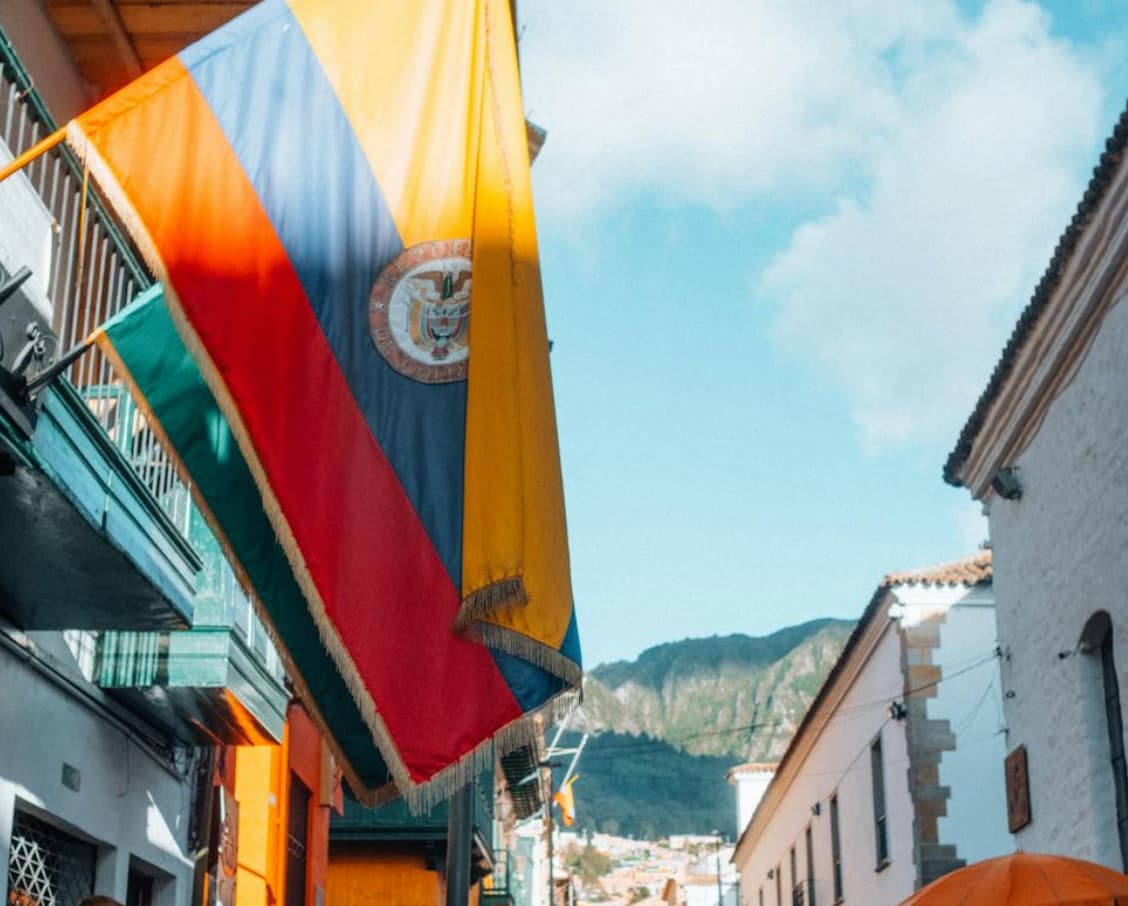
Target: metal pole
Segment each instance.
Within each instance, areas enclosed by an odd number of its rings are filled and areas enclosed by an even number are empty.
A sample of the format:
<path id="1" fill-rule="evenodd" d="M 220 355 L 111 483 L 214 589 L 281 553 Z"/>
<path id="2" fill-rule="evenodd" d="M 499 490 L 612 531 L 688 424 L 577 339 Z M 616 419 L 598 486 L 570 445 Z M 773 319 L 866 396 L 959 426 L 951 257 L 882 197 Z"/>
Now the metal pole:
<path id="1" fill-rule="evenodd" d="M 718 906 L 723 906 L 723 896 L 721 872 L 721 863 L 720 856 L 721 838 L 718 833 L 715 852 L 716 857 L 717 879 L 717 902 Z"/>
<path id="2" fill-rule="evenodd" d="M 552 806 L 550 802 L 548 813 L 548 900 L 549 906 L 555 906 L 554 889 L 553 839 L 553 831 L 554 823 L 552 815 Z"/>
<path id="3" fill-rule="evenodd" d="M 43 154 L 62 142 L 66 136 L 66 127 L 58 130 L 37 143 L 29 149 L 15 158 L 6 165 L 0 168 L 0 183 L 15 173 L 21 170 Z"/>
<path id="4" fill-rule="evenodd" d="M 472 778 L 449 799 L 447 852 L 446 857 L 446 906 L 467 906 L 469 900 L 471 839 L 473 832 L 473 801 L 476 785 Z"/>

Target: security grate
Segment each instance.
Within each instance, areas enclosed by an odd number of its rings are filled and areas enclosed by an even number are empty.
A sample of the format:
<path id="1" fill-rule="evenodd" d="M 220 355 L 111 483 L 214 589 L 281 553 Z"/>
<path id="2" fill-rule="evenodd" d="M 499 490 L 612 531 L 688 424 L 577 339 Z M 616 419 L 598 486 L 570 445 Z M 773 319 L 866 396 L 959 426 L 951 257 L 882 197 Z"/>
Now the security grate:
<path id="1" fill-rule="evenodd" d="M 96 848 L 27 813 L 16 811 L 14 816 L 8 867 L 8 906 L 76 906 L 84 897 L 92 895 L 95 878 Z"/>

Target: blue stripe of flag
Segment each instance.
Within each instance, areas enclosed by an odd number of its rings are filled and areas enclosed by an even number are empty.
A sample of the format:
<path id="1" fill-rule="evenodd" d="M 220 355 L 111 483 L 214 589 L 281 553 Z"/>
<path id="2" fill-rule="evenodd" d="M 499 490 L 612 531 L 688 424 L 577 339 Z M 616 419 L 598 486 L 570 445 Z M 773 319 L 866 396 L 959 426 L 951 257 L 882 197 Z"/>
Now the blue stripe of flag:
<path id="1" fill-rule="evenodd" d="M 368 321 L 368 298 L 379 273 L 403 248 L 393 217 L 336 95 L 295 17 L 281 0 L 267 0 L 179 55 L 211 108 L 260 199 L 290 259 L 359 408 L 422 521 L 456 589 L 461 587 L 463 472 L 466 394 L 464 382 L 426 385 L 402 376 L 388 365 L 372 343 Z"/>
<path id="2" fill-rule="evenodd" d="M 463 476 L 466 395 L 464 382 L 424 386 L 395 372 L 374 348 L 369 332 L 367 307 L 371 288 L 381 271 L 403 248 L 393 217 L 337 97 L 298 22 L 282 0 L 266 0 L 180 54 L 255 189 L 289 257 L 359 407 L 423 523 L 456 589 L 461 587 Z M 494 660 L 523 709 L 530 710 L 561 689 L 560 680 L 528 662 L 494 651 Z"/>

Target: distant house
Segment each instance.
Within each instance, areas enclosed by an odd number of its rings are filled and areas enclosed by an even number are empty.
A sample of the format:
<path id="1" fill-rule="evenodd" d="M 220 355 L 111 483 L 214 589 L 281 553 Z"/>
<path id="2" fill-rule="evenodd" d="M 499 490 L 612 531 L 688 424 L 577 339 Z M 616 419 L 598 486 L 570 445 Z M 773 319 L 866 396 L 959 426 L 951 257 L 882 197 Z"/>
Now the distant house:
<path id="1" fill-rule="evenodd" d="M 727 781 L 736 788 L 737 804 L 737 830 L 739 835 L 746 828 L 772 779 L 778 766 L 776 763 L 745 763 L 732 768 L 726 776 Z"/>
<path id="2" fill-rule="evenodd" d="M 687 865 L 686 874 L 681 886 L 684 906 L 738 906 L 738 878 L 732 862 L 734 849 L 731 843 L 722 844 L 717 836 L 702 848 L 698 856 Z"/>
<path id="3" fill-rule="evenodd" d="M 923 570 L 886 576 L 878 588 L 807 713 L 738 842 L 733 859 L 739 871 L 743 906 L 827 906 L 843 900 L 868 906 L 892 906 L 919 887 L 961 865 L 1012 850 L 1005 819 L 1001 693 L 995 638 L 991 554 L 985 551 L 964 560 Z"/>
<path id="4" fill-rule="evenodd" d="M 1011 824 L 1022 849 L 1055 852 L 1093 860 L 1119 870 L 1128 870 L 1128 774 L 1120 690 L 1128 677 L 1128 306 L 1123 300 L 1128 289 L 1128 112 L 1122 115 L 1077 210 L 945 467 L 945 480 L 968 489 L 987 509 L 996 570 L 996 591 L 1008 730 Z"/>

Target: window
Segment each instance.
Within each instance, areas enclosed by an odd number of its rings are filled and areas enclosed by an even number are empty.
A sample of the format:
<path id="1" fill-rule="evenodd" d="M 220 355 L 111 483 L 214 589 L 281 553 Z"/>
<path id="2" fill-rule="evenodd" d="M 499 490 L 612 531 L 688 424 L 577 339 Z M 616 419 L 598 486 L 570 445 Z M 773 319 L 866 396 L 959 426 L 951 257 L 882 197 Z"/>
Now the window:
<path id="1" fill-rule="evenodd" d="M 764 906 L 764 893 L 762 885 L 758 892 L 758 906 Z"/>
<path id="2" fill-rule="evenodd" d="M 806 883 L 807 891 L 807 902 L 808 906 L 816 906 L 815 883 L 813 848 L 813 837 L 811 824 L 806 827 L 805 838 L 805 849 L 807 873 L 807 879 Z"/>
<path id="3" fill-rule="evenodd" d="M 877 870 L 881 870 L 889 861 L 886 806 L 885 797 L 882 744 L 880 735 L 871 746 L 872 787 Z"/>
<path id="4" fill-rule="evenodd" d="M 790 880 L 790 885 L 793 892 L 798 885 L 796 850 L 795 846 L 791 846 L 789 854 Z"/>
<path id="5" fill-rule="evenodd" d="M 839 902 L 844 899 L 842 871 L 841 848 L 839 826 L 839 810 L 837 793 L 830 798 L 831 848 L 834 901 Z"/>
<path id="6" fill-rule="evenodd" d="M 128 872 L 126 906 L 153 906 L 154 890 L 154 881 L 152 877 L 141 872 L 131 866 Z"/>
<path id="7" fill-rule="evenodd" d="M 311 795 L 309 790 L 291 771 L 290 788 L 285 885 L 285 906 L 306 906 L 308 818 Z"/>
<path id="8" fill-rule="evenodd" d="M 94 889 L 96 853 L 94 846 L 57 829 L 52 825 L 17 809 L 13 817 L 8 867 L 8 887 L 7 904 L 73 904 L 92 894 Z"/>
<path id="9" fill-rule="evenodd" d="M 781 865 L 777 864 L 775 869 L 776 895 L 777 906 L 784 906 L 782 891 L 782 874 Z"/>
<path id="10" fill-rule="evenodd" d="M 1111 763 L 1115 787 L 1117 828 L 1123 869 L 1128 872 L 1128 764 L 1125 753 L 1119 686 L 1114 656 L 1112 626 L 1110 621 L 1100 645 L 1100 653 L 1107 727 L 1109 736 Z"/>

